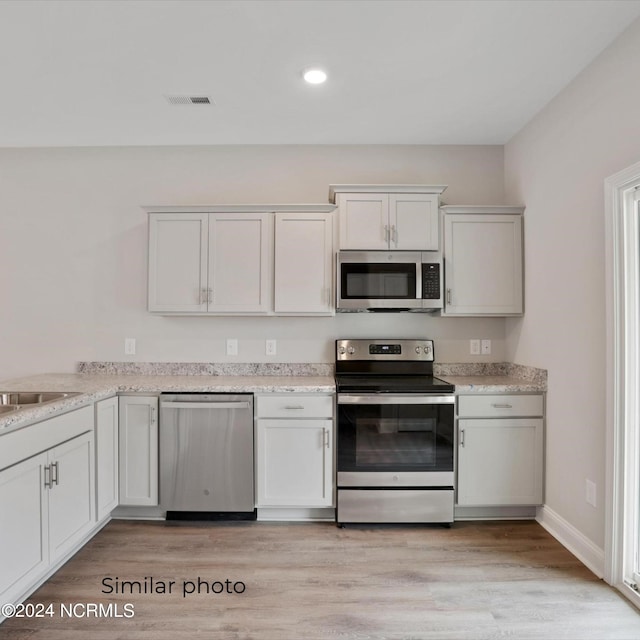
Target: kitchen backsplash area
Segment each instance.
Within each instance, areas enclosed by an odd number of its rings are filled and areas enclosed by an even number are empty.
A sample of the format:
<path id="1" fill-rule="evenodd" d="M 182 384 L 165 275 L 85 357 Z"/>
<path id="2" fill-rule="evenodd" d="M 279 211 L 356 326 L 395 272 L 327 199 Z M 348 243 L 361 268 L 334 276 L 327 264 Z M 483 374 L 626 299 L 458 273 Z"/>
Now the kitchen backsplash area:
<path id="1" fill-rule="evenodd" d="M 334 376 L 334 364 L 282 363 L 206 363 L 196 362 L 192 363 L 168 362 L 78 362 L 77 373 L 90 374 L 119 375 L 171 375 L 238 376 Z"/>
<path id="2" fill-rule="evenodd" d="M 123 375 L 180 375 L 203 376 L 311 376 L 318 377 L 334 375 L 334 365 L 319 363 L 231 363 L 145 362 L 94 362 L 78 362 L 77 372 L 82 374 Z M 547 370 L 505 362 L 479 363 L 434 363 L 434 376 L 479 376 L 496 377 L 507 376 L 527 381 L 545 388 L 547 381 Z"/>

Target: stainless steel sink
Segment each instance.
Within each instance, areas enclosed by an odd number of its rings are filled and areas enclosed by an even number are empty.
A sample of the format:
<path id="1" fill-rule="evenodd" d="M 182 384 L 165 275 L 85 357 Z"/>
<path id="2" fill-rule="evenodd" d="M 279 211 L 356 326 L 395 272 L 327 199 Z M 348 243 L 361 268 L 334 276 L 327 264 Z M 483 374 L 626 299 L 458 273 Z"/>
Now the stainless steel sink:
<path id="1" fill-rule="evenodd" d="M 29 406 L 45 404 L 51 402 L 69 397 L 80 395 L 80 392 L 0 392 L 0 413 L 6 413 L 10 411 Z"/>

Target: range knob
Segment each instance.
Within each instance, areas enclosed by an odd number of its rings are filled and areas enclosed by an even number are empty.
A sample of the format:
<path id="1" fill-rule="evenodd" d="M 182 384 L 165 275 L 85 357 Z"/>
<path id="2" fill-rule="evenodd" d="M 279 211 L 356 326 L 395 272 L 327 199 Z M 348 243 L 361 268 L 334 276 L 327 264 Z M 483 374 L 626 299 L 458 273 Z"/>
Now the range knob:
<path id="1" fill-rule="evenodd" d="M 346 352 L 346 350 L 344 346 L 340 346 L 338 349 L 339 356 L 340 355 L 344 355 Z"/>
<path id="2" fill-rule="evenodd" d="M 428 355 L 430 355 L 432 352 L 432 348 L 431 344 L 426 344 L 424 347 L 424 353 Z"/>
<path id="3" fill-rule="evenodd" d="M 416 353 L 419 354 L 421 353 L 421 349 L 420 346 L 416 346 L 415 349 Z"/>
<path id="4" fill-rule="evenodd" d="M 355 352 L 355 348 L 353 346 L 349 346 L 347 349 L 348 354 L 353 355 Z"/>

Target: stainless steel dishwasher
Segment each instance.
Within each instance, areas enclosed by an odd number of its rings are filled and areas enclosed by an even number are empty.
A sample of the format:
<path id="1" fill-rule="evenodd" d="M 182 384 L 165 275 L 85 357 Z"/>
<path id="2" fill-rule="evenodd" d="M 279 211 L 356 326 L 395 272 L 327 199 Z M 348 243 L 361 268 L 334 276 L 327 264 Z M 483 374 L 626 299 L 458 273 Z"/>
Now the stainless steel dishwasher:
<path id="1" fill-rule="evenodd" d="M 185 393 L 181 394 L 162 394 L 160 404 L 160 504 L 167 512 L 167 519 L 255 519 L 254 474 L 253 394 L 211 394 Z"/>

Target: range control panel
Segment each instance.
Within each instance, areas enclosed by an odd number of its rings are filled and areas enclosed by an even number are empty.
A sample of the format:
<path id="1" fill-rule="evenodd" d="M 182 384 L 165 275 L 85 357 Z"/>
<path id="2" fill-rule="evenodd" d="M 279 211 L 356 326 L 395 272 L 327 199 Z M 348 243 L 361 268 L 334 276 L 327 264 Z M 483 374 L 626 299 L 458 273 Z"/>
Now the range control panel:
<path id="1" fill-rule="evenodd" d="M 433 341 L 420 339 L 410 340 L 336 340 L 336 360 L 378 360 L 401 361 L 434 361 Z"/>

